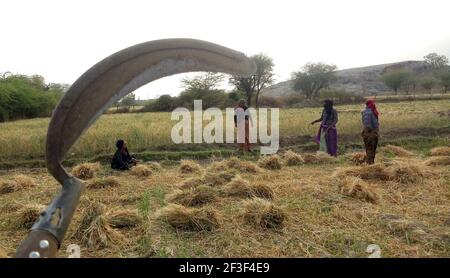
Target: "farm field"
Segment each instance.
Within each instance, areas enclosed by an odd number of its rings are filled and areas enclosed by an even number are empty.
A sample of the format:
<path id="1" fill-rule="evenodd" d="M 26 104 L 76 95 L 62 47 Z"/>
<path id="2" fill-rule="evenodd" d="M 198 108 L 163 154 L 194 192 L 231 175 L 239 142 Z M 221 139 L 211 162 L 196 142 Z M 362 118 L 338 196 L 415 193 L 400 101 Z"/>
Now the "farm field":
<path id="1" fill-rule="evenodd" d="M 114 144 L 118 137 L 127 141 L 132 152 L 179 150 L 209 149 L 201 144 L 175 145 L 170 138 L 171 129 L 175 122 L 170 119 L 171 113 L 135 113 L 127 114 L 104 115 L 83 135 L 70 152 L 70 157 L 86 160 L 98 155 L 110 155 L 114 150 Z M 427 137 L 426 147 L 447 144 L 450 132 L 450 99 L 421 101 L 389 103 L 379 103 L 379 109 L 382 114 L 380 120 L 382 137 L 387 140 L 401 140 L 414 142 L 407 147 L 419 149 L 422 145 L 410 139 Z M 14 162 L 15 160 L 40 159 L 44 158 L 45 139 L 49 119 L 32 119 L 4 123 L 0 123 L 0 162 Z M 317 126 L 308 125 L 311 121 L 320 117 L 321 108 L 304 108 L 300 109 L 280 109 L 280 131 L 281 147 L 291 148 L 295 145 L 310 145 L 315 148 L 312 138 L 317 131 Z M 343 105 L 336 108 L 339 113 L 338 133 L 342 143 L 355 142 L 360 143 L 360 136 L 361 128 L 360 111 L 364 109 L 362 105 Z"/>
<path id="2" fill-rule="evenodd" d="M 82 257 L 367 257 L 366 249 L 369 244 L 378 244 L 382 257 L 450 257 L 450 166 L 449 147 L 435 158 L 393 147 L 381 149 L 374 166 L 353 166 L 358 160 L 358 154 L 349 154 L 336 160 L 323 155 L 286 153 L 252 162 L 236 157 L 225 160 L 208 161 L 199 165 L 195 162 L 150 164 L 129 172 L 114 172 L 106 165 L 88 165 L 95 175 L 85 177 L 87 186 L 58 256 L 65 257 L 68 244 L 79 244 Z M 59 184 L 43 169 L 17 169 L 0 174 L 3 182 L 16 181 L 17 190 L 0 194 L 0 255 L 11 256 L 44 205 L 48 203 L 59 190 Z"/>

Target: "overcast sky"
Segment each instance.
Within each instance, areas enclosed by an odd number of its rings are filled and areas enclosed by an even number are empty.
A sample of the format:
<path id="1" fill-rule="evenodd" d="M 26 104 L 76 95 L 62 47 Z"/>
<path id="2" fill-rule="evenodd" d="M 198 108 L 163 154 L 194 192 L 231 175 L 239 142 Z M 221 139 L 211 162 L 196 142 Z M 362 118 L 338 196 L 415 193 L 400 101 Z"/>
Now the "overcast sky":
<path id="1" fill-rule="evenodd" d="M 450 56 L 450 1 L 428 0 L 421 1 L 383 0 L 372 1 L 354 0 L 305 1 L 293 0 L 203 0 L 101 1 L 1 0 L 0 5 L 0 72 L 9 71 L 14 73 L 39 74 L 45 77 L 48 82 L 73 83 L 83 72 L 105 57 L 128 46 L 151 40 L 180 37 L 202 39 L 223 45 L 250 55 L 262 52 L 274 59 L 277 82 L 289 79 L 291 72 L 298 69 L 307 62 L 323 62 L 335 64 L 340 69 L 422 58 L 427 53 L 436 52 Z M 175 95 L 181 91 L 180 82 L 181 74 L 156 81 L 139 89 L 137 93 L 142 100 L 166 93 Z"/>

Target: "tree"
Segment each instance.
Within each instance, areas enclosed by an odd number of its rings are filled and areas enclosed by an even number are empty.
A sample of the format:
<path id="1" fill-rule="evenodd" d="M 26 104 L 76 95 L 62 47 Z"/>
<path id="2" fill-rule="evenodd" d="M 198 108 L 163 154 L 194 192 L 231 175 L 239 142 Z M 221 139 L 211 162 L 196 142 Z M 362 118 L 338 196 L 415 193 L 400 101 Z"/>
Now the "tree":
<path id="1" fill-rule="evenodd" d="M 134 107 L 136 104 L 135 94 L 134 93 L 130 93 L 122 99 L 120 103 L 122 107 L 123 106 L 130 107 Z"/>
<path id="2" fill-rule="evenodd" d="M 443 93 L 447 93 L 448 90 L 450 86 L 450 70 L 448 69 L 444 70 L 442 70 L 438 75 L 440 85 L 443 87 Z"/>
<path id="3" fill-rule="evenodd" d="M 185 78 L 180 82 L 182 82 L 185 89 L 185 91 L 210 91 L 216 89 L 219 84 L 220 83 L 224 80 L 224 76 L 225 75 L 217 73 L 209 72 L 203 75 L 198 75 L 192 78 Z"/>
<path id="4" fill-rule="evenodd" d="M 247 101 L 248 105 L 251 105 L 251 101 L 254 94 L 255 94 L 255 105 L 257 109 L 259 105 L 259 99 L 261 90 L 272 84 L 274 81 L 273 66 L 274 68 L 273 58 L 261 53 L 256 55 L 251 56 L 250 59 L 253 60 L 256 66 L 256 72 L 253 76 L 249 77 L 244 77 L 234 76 L 229 79 L 229 83 L 239 90 L 245 93 L 247 97 Z"/>
<path id="5" fill-rule="evenodd" d="M 439 55 L 436 53 L 431 53 L 425 56 L 424 57 L 425 63 L 435 70 L 440 69 L 446 66 L 449 62 L 448 58 L 444 55 Z"/>
<path id="6" fill-rule="evenodd" d="M 432 90 L 435 86 L 437 83 L 437 81 L 435 77 L 431 76 L 423 76 L 420 80 L 420 85 L 425 89 L 431 94 Z"/>
<path id="7" fill-rule="evenodd" d="M 387 72 L 382 75 L 382 79 L 386 86 L 387 86 L 393 90 L 394 90 L 395 94 L 397 94 L 399 88 L 400 88 L 406 84 L 411 77 L 412 73 L 408 70 L 404 69 L 394 69 Z"/>
<path id="8" fill-rule="evenodd" d="M 303 66 L 301 70 L 292 73 L 292 77 L 294 81 L 293 89 L 296 91 L 300 91 L 309 99 L 317 95 L 322 89 L 327 88 L 335 81 L 335 70 L 338 68 L 334 65 L 330 65 L 322 63 L 308 63 Z"/>

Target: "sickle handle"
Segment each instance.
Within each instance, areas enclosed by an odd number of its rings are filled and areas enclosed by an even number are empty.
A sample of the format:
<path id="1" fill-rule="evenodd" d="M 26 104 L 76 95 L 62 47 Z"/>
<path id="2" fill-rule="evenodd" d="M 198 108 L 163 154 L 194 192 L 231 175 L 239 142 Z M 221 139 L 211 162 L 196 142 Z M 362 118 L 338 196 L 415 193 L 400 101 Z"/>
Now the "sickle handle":
<path id="1" fill-rule="evenodd" d="M 58 250 L 58 242 L 54 236 L 50 233 L 46 231 L 40 230 L 32 230 L 28 235 L 22 242 L 15 254 L 15 258 L 51 258 L 55 257 Z"/>

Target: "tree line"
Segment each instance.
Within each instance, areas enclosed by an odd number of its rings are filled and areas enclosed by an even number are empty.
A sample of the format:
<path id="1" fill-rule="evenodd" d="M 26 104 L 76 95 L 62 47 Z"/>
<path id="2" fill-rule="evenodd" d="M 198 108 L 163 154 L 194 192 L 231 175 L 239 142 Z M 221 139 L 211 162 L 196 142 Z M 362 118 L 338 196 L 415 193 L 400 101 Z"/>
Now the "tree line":
<path id="1" fill-rule="evenodd" d="M 267 106 L 284 106 L 294 101 L 299 101 L 299 97 L 307 101 L 329 98 L 345 101 L 360 101 L 362 98 L 343 91 L 329 89 L 337 79 L 336 74 L 337 66 L 323 63 L 307 63 L 297 71 L 292 72 L 292 89 L 298 93 L 298 97 L 294 96 L 286 97 L 282 100 L 265 96 L 261 99 L 261 93 L 263 89 L 273 84 L 275 79 L 273 58 L 261 53 L 249 57 L 257 65 L 257 72 L 251 77 L 231 76 L 215 73 L 209 73 L 181 80 L 184 88 L 179 96 L 162 95 L 156 99 L 149 100 L 144 103 L 136 99 L 135 94 L 131 93 L 114 104 L 119 113 L 119 107 L 126 108 L 122 112 L 135 111 L 131 107 L 144 104 L 143 108 L 134 112 L 171 111 L 177 107 L 193 108 L 193 100 L 202 99 L 204 108 L 215 107 L 222 108 L 233 107 L 239 99 L 243 98 L 247 100 L 248 105 L 258 108 L 261 104 Z M 38 75 L 28 76 L 5 73 L 0 76 L 0 121 L 50 116 L 52 111 L 62 94 L 68 89 L 69 84 L 45 83 L 44 78 Z M 443 94 L 447 92 L 450 86 L 450 70 L 448 58 L 442 55 L 432 53 L 424 57 L 424 61 L 428 70 L 421 74 L 417 74 L 406 68 L 396 68 L 387 70 L 381 77 L 382 82 L 397 94 L 400 89 L 408 93 L 420 87 L 427 91 L 431 92 L 433 88 L 441 86 Z M 226 82 L 234 88 L 229 92 L 219 88 L 219 84 Z"/>
<path id="2" fill-rule="evenodd" d="M 60 98 L 70 85 L 55 83 L 45 83 L 44 77 L 37 75 L 28 76 L 24 75 L 12 74 L 8 72 L 0 74 L 0 122 L 19 119 L 23 119 L 39 117 L 49 117 Z"/>

